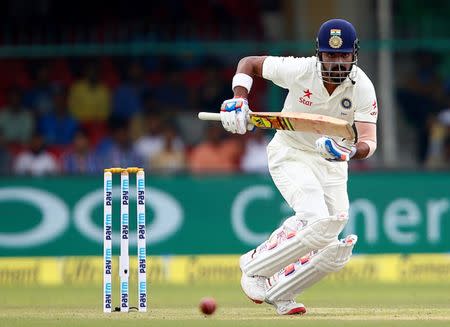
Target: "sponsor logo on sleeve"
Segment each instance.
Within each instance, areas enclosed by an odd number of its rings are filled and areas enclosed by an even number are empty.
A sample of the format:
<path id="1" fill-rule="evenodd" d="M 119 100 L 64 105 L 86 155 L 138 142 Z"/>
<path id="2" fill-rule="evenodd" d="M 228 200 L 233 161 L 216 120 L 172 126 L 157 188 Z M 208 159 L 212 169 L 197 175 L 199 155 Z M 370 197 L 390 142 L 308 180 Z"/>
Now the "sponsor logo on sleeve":
<path id="1" fill-rule="evenodd" d="M 377 103 L 375 99 L 372 104 L 372 112 L 371 110 L 370 115 L 375 116 L 376 116 L 378 112 L 377 105 Z"/>

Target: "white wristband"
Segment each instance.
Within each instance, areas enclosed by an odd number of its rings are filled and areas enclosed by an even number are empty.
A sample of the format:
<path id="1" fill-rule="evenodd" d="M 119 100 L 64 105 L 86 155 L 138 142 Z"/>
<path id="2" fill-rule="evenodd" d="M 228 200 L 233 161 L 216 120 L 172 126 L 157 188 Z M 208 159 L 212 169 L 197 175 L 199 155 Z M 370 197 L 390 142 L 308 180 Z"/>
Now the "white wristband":
<path id="1" fill-rule="evenodd" d="M 236 86 L 241 86 L 247 89 L 248 92 L 250 92 L 252 85 L 253 81 L 252 77 L 246 74 L 242 73 L 238 73 L 233 77 L 232 82 L 232 89 L 233 91 Z"/>

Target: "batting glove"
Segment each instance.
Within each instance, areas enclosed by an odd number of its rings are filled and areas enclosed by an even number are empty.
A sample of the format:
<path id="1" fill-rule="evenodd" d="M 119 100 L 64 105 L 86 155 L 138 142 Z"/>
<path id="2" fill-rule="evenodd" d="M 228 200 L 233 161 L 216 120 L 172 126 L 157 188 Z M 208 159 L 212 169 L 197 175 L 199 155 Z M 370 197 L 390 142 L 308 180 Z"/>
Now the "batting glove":
<path id="1" fill-rule="evenodd" d="M 321 137 L 316 140 L 316 149 L 321 156 L 326 159 L 332 161 L 349 161 L 353 155 L 355 151 L 355 147 L 346 147 L 339 144 L 331 138 L 327 137 Z"/>
<path id="2" fill-rule="evenodd" d="M 251 130 L 255 127 L 249 123 L 249 114 L 251 111 L 249 108 L 247 99 L 243 98 L 232 98 L 234 99 L 225 100 L 222 104 L 220 112 L 221 120 L 223 126 L 225 130 L 232 133 L 245 134 L 247 130 Z"/>

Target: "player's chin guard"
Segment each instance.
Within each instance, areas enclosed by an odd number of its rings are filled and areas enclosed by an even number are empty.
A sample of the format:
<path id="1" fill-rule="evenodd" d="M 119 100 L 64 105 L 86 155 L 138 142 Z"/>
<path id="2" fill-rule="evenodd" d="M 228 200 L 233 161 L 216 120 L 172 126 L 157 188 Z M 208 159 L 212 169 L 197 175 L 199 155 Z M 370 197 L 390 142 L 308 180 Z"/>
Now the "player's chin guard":
<path id="1" fill-rule="evenodd" d="M 348 70 L 344 68 L 341 62 L 327 62 L 327 64 L 337 64 L 339 68 L 339 72 L 344 73 L 353 83 L 356 76 L 356 69 L 353 67 L 357 65 L 357 55 L 359 47 L 359 41 L 354 26 L 348 21 L 341 19 L 331 19 L 322 24 L 318 32 L 316 40 L 316 54 L 318 62 L 317 67 L 319 78 L 329 77 L 326 82 L 333 84 L 342 84 L 342 77 L 332 77 L 330 73 L 334 72 L 331 69 L 325 70 L 322 55 L 323 52 L 332 53 L 352 53 L 354 57 Z"/>

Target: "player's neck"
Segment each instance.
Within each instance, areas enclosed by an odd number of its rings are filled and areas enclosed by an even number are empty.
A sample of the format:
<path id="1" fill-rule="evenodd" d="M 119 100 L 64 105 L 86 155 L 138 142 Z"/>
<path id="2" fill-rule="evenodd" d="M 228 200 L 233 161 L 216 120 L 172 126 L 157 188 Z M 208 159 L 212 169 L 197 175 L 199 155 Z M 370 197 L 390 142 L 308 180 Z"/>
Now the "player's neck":
<path id="1" fill-rule="evenodd" d="M 324 86 L 329 94 L 329 95 L 333 95 L 331 94 L 335 91 L 334 90 L 340 85 L 336 84 L 329 83 L 324 80 L 323 82 Z"/>

